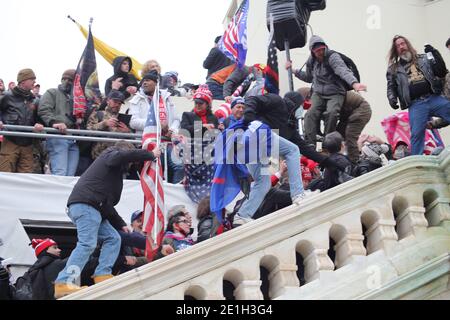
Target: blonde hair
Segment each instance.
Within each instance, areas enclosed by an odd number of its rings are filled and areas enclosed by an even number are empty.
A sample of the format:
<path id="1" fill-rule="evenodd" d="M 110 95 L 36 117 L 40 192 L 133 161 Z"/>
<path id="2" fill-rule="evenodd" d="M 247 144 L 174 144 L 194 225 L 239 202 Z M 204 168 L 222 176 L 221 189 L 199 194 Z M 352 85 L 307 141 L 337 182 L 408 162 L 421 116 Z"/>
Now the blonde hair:
<path id="1" fill-rule="evenodd" d="M 143 66 L 141 70 L 141 76 L 143 77 L 149 72 L 152 70 L 156 70 L 160 76 L 161 72 L 161 67 L 158 61 L 154 59 L 153 59 L 146 61 L 143 65 Z M 157 64 L 156 65 L 156 66 L 153 65 Z"/>

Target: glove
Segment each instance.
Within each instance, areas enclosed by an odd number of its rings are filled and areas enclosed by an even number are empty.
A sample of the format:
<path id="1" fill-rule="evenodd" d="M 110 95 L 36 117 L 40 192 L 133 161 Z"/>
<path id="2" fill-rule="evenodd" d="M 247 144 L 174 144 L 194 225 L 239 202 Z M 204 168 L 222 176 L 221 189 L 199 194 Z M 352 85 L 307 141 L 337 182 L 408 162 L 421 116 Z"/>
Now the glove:
<path id="1" fill-rule="evenodd" d="M 399 109 L 399 108 L 398 104 L 396 100 L 390 100 L 389 102 L 390 106 L 394 109 Z"/>
<path id="2" fill-rule="evenodd" d="M 2 266 L 0 266 L 0 280 L 5 280 L 9 279 L 9 274 L 6 269 Z"/>
<path id="3" fill-rule="evenodd" d="M 430 52 L 434 52 L 435 50 L 435 48 L 428 44 L 423 47 L 425 47 L 424 52 L 426 53 Z"/>

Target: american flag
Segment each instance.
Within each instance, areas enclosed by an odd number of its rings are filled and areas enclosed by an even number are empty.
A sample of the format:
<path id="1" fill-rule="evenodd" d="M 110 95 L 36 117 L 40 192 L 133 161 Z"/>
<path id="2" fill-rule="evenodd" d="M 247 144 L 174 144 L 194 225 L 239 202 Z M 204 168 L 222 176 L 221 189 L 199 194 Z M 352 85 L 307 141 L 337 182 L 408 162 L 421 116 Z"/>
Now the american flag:
<path id="1" fill-rule="evenodd" d="M 269 39 L 267 65 L 264 71 L 265 77 L 265 92 L 270 93 L 279 94 L 279 78 L 278 63 L 276 47 L 276 42 L 274 38 L 274 32 L 273 17 L 271 17 L 270 25 L 271 29 Z"/>
<path id="2" fill-rule="evenodd" d="M 247 53 L 247 23 L 249 4 L 249 0 L 243 0 L 239 8 L 233 17 L 226 30 L 224 34 L 218 44 L 219 49 L 228 57 L 233 60 L 237 62 L 239 68 L 242 68 L 245 64 L 246 57 Z"/>
<path id="3" fill-rule="evenodd" d="M 161 243 L 164 233 L 164 204 L 163 173 L 161 163 L 159 157 L 156 161 L 146 161 L 142 170 L 140 179 L 142 188 L 144 193 L 144 230 L 146 234 L 146 246 L 145 255 L 150 262 L 156 253 Z M 151 151 L 159 145 L 161 134 L 159 117 L 159 113 L 154 110 L 163 107 L 163 101 L 159 94 L 159 87 L 157 87 L 151 104 L 150 105 L 142 139 L 142 148 Z"/>

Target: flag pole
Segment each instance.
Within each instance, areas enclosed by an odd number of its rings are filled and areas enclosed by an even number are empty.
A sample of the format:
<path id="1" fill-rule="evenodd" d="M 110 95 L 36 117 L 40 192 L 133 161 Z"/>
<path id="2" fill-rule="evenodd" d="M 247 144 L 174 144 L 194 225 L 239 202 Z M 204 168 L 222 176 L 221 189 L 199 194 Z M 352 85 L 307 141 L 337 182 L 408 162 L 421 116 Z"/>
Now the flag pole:
<path id="1" fill-rule="evenodd" d="M 155 202 L 153 216 L 154 214 L 153 237 L 153 242 L 154 248 L 157 244 L 157 231 L 156 224 L 158 223 L 157 214 L 158 207 L 157 206 L 158 193 L 159 167 L 159 159 L 156 159 L 155 182 L 155 190 L 154 195 Z M 153 105 L 155 111 L 155 115 L 157 127 L 156 132 L 156 147 L 159 148 L 160 146 L 160 133 L 161 133 L 160 129 L 159 106 L 159 82 L 155 89 L 155 97 Z"/>

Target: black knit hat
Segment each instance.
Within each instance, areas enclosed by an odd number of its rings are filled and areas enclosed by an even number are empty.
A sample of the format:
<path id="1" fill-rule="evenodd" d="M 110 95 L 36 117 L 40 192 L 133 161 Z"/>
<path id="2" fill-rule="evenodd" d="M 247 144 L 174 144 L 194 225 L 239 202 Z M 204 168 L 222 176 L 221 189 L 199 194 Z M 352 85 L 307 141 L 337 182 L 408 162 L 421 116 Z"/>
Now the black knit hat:
<path id="1" fill-rule="evenodd" d="M 151 70 L 143 76 L 142 81 L 147 80 L 151 80 L 155 82 L 157 82 L 158 81 L 159 75 L 157 71 L 155 70 Z"/>
<path id="2" fill-rule="evenodd" d="M 122 103 L 124 103 L 125 99 L 125 97 L 123 93 L 117 90 L 111 90 L 107 97 L 108 99 L 117 100 L 121 102 Z"/>

